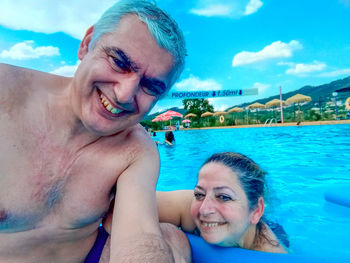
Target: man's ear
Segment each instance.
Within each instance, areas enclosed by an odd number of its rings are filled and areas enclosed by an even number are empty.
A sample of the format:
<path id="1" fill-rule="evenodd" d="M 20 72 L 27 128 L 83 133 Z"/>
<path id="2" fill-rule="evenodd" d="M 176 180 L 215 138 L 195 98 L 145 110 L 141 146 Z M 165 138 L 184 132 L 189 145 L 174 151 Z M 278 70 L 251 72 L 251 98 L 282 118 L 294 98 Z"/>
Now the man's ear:
<path id="1" fill-rule="evenodd" d="M 92 26 L 89 28 L 88 28 L 83 39 L 82 40 L 79 47 L 78 53 L 78 57 L 81 61 L 83 59 L 88 52 L 89 50 L 89 45 L 91 41 L 92 37 L 92 35 L 94 27 Z"/>
<path id="2" fill-rule="evenodd" d="M 262 216 L 264 212 L 264 199 L 263 197 L 259 197 L 256 208 L 252 211 L 250 219 L 250 223 L 253 224 L 257 224 Z"/>

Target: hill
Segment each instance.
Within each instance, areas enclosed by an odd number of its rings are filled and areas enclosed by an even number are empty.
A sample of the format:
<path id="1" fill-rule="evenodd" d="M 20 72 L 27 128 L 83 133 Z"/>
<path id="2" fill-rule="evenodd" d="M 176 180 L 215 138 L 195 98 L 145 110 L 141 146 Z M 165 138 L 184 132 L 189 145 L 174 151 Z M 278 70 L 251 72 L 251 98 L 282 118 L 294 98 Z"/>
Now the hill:
<path id="1" fill-rule="evenodd" d="M 286 93 L 282 93 L 282 99 L 285 100 L 292 96 L 293 96 L 299 93 L 305 95 L 312 97 L 312 101 L 319 101 L 323 102 L 330 101 L 332 97 L 332 93 L 337 90 L 343 88 L 350 86 L 350 75 L 349 77 L 318 86 L 312 86 L 308 85 L 296 90 Z M 278 99 L 280 98 L 279 94 L 270 97 L 239 105 L 239 107 L 245 107 L 255 102 L 260 102 L 258 103 L 264 104 L 269 101 L 273 99 Z M 346 96 L 343 95 L 349 95 L 349 92 L 345 93 L 342 93 L 337 96 L 341 98 Z M 226 110 L 232 109 L 231 107 Z"/>

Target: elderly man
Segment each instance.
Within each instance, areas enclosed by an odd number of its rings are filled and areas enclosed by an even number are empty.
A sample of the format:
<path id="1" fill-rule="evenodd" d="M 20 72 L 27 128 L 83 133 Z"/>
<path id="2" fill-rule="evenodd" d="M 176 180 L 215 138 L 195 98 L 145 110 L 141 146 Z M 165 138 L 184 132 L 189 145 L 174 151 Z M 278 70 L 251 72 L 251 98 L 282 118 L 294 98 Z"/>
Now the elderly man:
<path id="1" fill-rule="evenodd" d="M 175 253 L 163 239 L 158 222 L 155 190 L 159 169 L 159 158 L 156 146 L 138 123 L 179 77 L 184 65 L 185 48 L 182 34 L 173 20 L 156 6 L 144 0 L 120 0 L 105 13 L 96 24 L 88 29 L 79 47 L 78 56 L 81 61 L 73 79 L 8 65 L 0 64 L 0 262 L 71 263 L 83 262 L 96 241 L 99 226 L 114 200 L 110 262 L 173 262 Z"/>

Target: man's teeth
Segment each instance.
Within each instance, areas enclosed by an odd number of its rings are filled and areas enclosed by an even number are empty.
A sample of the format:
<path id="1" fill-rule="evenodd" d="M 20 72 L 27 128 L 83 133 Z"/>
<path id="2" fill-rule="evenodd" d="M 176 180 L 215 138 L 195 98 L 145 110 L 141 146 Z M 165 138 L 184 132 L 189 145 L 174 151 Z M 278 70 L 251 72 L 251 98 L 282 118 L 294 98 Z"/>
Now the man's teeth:
<path id="1" fill-rule="evenodd" d="M 218 223 L 212 223 L 202 222 L 202 225 L 206 227 L 215 227 L 219 225 Z"/>
<path id="2" fill-rule="evenodd" d="M 102 103 L 108 111 L 109 111 L 114 114 L 118 114 L 119 113 L 123 111 L 121 110 L 116 108 L 111 105 L 108 101 L 103 95 L 104 94 L 100 94 L 100 98 Z"/>

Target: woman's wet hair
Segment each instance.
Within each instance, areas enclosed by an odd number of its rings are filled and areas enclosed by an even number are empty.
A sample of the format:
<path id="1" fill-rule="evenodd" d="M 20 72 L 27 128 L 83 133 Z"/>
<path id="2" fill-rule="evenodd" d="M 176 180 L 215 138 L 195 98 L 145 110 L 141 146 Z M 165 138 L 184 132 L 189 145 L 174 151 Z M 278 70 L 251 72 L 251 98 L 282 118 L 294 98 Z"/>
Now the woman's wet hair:
<path id="1" fill-rule="evenodd" d="M 165 134 L 165 140 L 166 140 L 171 143 L 174 141 L 175 141 L 175 139 L 174 135 L 172 131 L 167 131 Z"/>
<path id="2" fill-rule="evenodd" d="M 170 85 L 171 86 L 175 83 L 183 70 L 185 61 L 186 51 L 184 37 L 176 22 L 169 15 L 159 8 L 156 5 L 154 1 L 144 0 L 119 0 L 103 14 L 94 26 L 92 37 L 89 48 L 93 49 L 100 37 L 107 33 L 110 33 L 114 31 L 123 17 L 132 14 L 137 15 L 139 19 L 147 25 L 150 33 L 154 38 L 160 47 L 164 48 L 166 50 L 173 56 L 174 62 L 173 76 Z"/>

